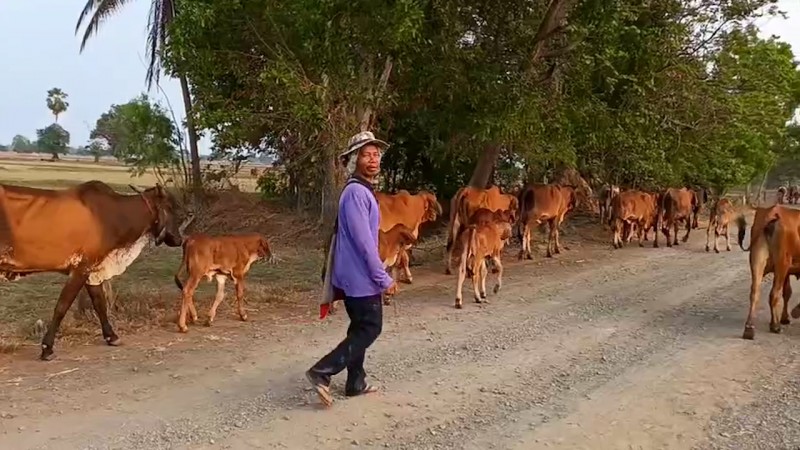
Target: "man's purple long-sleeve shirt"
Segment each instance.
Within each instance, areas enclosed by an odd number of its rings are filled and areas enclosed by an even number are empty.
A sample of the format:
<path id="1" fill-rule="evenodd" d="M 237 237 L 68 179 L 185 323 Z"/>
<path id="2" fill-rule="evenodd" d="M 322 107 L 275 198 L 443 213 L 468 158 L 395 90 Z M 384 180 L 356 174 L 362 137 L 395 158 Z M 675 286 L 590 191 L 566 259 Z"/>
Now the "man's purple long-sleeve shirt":
<path id="1" fill-rule="evenodd" d="M 389 288 L 393 281 L 384 269 L 378 250 L 378 235 L 380 216 L 379 207 L 374 195 L 368 188 L 358 183 L 349 183 L 344 189 L 339 200 L 338 225 L 333 260 L 332 284 L 342 290 L 347 297 L 362 297 L 379 295 Z"/>

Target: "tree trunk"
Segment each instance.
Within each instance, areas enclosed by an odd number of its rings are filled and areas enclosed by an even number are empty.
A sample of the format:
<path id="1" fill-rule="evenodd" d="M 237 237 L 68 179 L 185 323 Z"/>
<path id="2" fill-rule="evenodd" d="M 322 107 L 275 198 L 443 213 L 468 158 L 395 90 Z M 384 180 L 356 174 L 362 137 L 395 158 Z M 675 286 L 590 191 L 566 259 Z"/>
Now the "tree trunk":
<path id="1" fill-rule="evenodd" d="M 500 152 L 500 146 L 496 144 L 489 144 L 484 150 L 479 157 L 476 167 L 469 182 L 469 186 L 480 189 L 485 189 L 489 181 Z"/>
<path id="2" fill-rule="evenodd" d="M 186 122 L 187 126 L 190 152 L 192 180 L 192 186 L 195 195 L 195 199 L 199 199 L 202 192 L 202 184 L 198 143 L 198 138 L 193 118 L 192 109 L 192 102 L 187 80 L 184 74 L 180 74 L 179 77 L 186 115 Z"/>

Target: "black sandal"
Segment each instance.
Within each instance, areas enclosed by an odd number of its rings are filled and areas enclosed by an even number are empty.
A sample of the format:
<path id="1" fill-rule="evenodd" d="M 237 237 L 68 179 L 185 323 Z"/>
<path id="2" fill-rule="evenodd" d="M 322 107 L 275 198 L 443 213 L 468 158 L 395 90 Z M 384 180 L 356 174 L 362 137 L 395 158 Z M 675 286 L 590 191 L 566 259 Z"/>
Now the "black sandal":
<path id="1" fill-rule="evenodd" d="M 310 370 L 306 372 L 306 377 L 316 391 L 318 396 L 320 400 L 324 406 L 329 407 L 333 404 L 333 398 L 331 394 L 328 386 L 319 381 L 315 376 Z"/>
<path id="2" fill-rule="evenodd" d="M 354 397 L 367 394 L 374 393 L 379 391 L 379 387 L 371 385 L 368 384 L 364 389 L 358 392 L 354 393 L 346 393 L 345 395 L 348 397 Z"/>

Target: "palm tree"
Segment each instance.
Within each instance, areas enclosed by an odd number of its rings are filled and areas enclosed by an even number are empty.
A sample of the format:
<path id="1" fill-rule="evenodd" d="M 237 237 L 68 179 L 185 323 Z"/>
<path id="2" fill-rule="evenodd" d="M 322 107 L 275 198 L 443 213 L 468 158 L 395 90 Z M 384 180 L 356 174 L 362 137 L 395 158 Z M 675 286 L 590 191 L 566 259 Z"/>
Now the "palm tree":
<path id="1" fill-rule="evenodd" d="M 147 88 L 151 88 L 154 82 L 158 84 L 161 68 L 160 55 L 168 40 L 167 30 L 170 23 L 177 13 L 176 0 L 151 0 L 148 24 L 148 32 L 146 53 L 148 61 L 146 77 Z M 132 0 L 88 0 L 79 16 L 75 30 L 76 35 L 86 18 L 92 15 L 86 27 L 79 51 L 83 51 L 89 38 L 98 32 L 101 22 L 116 12 Z M 196 194 L 200 193 L 202 186 L 201 182 L 200 163 L 198 148 L 198 138 L 192 115 L 192 101 L 186 76 L 178 73 L 185 109 L 189 141 L 193 186 Z"/>

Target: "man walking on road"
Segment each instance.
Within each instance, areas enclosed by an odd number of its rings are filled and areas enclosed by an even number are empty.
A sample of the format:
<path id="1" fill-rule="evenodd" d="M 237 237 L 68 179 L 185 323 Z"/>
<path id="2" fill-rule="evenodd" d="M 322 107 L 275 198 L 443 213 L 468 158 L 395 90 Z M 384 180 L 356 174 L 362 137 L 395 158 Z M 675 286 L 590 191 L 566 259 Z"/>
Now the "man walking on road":
<path id="1" fill-rule="evenodd" d="M 345 395 L 349 397 L 375 392 L 377 388 L 366 383 L 366 373 L 363 367 L 366 349 L 377 339 L 382 329 L 382 294 L 393 295 L 397 289 L 397 285 L 384 269 L 378 253 L 378 236 L 380 213 L 373 186 L 379 172 L 382 153 L 388 146 L 386 142 L 376 139 L 370 131 L 357 133 L 350 139 L 347 150 L 340 155 L 340 162 L 347 167 L 350 177 L 340 196 L 338 213 L 325 270 L 325 293 L 321 307 L 321 317 L 324 318 L 332 300 L 343 297 L 346 311 L 350 320 L 346 338 L 341 343 L 306 372 L 306 376 L 317 392 L 323 404 L 329 406 L 334 402 L 329 389 L 330 378 L 347 368 Z M 338 295 L 330 295 L 330 291 L 337 291 Z"/>

